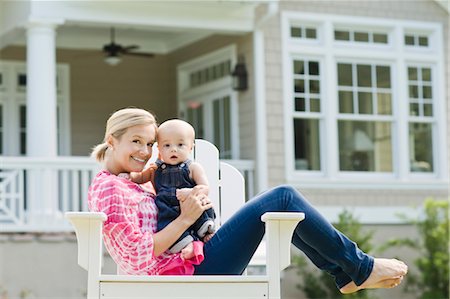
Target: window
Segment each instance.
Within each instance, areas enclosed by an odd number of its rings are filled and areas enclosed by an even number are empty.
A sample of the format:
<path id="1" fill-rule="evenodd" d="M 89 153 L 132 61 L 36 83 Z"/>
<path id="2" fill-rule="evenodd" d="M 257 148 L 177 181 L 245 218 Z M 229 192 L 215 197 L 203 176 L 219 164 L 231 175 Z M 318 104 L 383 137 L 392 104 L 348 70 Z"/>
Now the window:
<path id="1" fill-rule="evenodd" d="M 405 34 L 404 39 L 404 44 L 407 46 L 424 47 L 428 47 L 429 43 L 429 39 L 428 36 L 411 33 L 412 34 Z"/>
<path id="2" fill-rule="evenodd" d="M 295 110 L 294 119 L 294 135 L 295 169 L 300 170 L 320 170 L 320 156 L 319 158 L 320 141 L 319 119 L 321 118 L 320 70 L 320 62 L 315 60 L 295 59 L 292 61 L 293 73 L 293 105 Z"/>
<path id="3" fill-rule="evenodd" d="M 27 119 L 27 110 L 26 99 L 27 83 L 26 66 L 24 62 L 0 61 L 0 72 L 1 76 L 0 89 L 0 154 L 14 156 L 25 155 L 27 151 L 26 146 L 27 133 L 26 129 Z M 57 96 L 57 121 L 58 129 L 58 155 L 70 155 L 70 134 L 69 101 L 68 78 L 69 70 L 67 65 L 57 65 L 57 79 L 56 77 L 58 95 Z M 64 117 L 60 116 L 62 112 Z"/>
<path id="4" fill-rule="evenodd" d="M 291 29 L 291 36 L 292 38 L 309 39 L 313 39 L 311 40 L 317 39 L 317 29 L 313 27 L 305 26 L 292 26 Z"/>
<path id="5" fill-rule="evenodd" d="M 288 116 L 285 121 L 286 163 L 288 181 L 303 183 L 325 178 L 334 183 L 375 179 L 387 184 L 393 180 L 416 183 L 425 178 L 445 181 L 448 177 L 446 147 L 440 140 L 445 140 L 445 112 L 439 111 L 445 107 L 443 80 L 443 65 L 441 25 L 434 23 L 413 23 L 396 20 L 363 18 L 290 12 L 283 12 L 283 52 L 287 59 L 282 60 L 285 79 L 285 112 Z M 311 44 L 305 38 L 306 30 L 315 21 L 316 35 L 324 39 Z M 422 47 L 428 51 L 415 51 Z M 404 36 L 398 37 L 398 32 L 403 32 Z"/>
<path id="6" fill-rule="evenodd" d="M 236 61 L 236 51 L 235 46 L 230 46 L 216 51 L 183 64 L 178 67 L 179 85 L 180 115 L 193 125 L 196 131 L 196 137 L 208 140 L 217 146 L 221 159 L 238 159 L 239 148 L 237 124 L 237 105 L 236 92 L 231 89 L 231 67 Z"/>
<path id="7" fill-rule="evenodd" d="M 366 171 L 391 172 L 393 168 L 392 161 L 392 119 L 386 120 L 385 115 L 392 115 L 392 100 L 390 66 L 384 65 L 352 63 L 337 63 L 338 104 L 339 110 L 338 126 L 339 154 L 339 171 Z M 372 116 L 366 120 L 356 120 L 354 116 L 365 116 Z"/>
<path id="8" fill-rule="evenodd" d="M 382 32 L 364 31 L 360 31 L 340 29 L 336 29 L 334 32 L 334 39 L 337 41 L 341 41 L 354 42 L 363 43 L 384 44 L 388 44 L 388 34 Z"/>
<path id="9" fill-rule="evenodd" d="M 434 114 L 432 68 L 431 66 L 407 65 L 409 109 L 409 145 L 410 167 L 410 172 L 433 172 L 433 132 L 433 124 L 435 120 Z"/>

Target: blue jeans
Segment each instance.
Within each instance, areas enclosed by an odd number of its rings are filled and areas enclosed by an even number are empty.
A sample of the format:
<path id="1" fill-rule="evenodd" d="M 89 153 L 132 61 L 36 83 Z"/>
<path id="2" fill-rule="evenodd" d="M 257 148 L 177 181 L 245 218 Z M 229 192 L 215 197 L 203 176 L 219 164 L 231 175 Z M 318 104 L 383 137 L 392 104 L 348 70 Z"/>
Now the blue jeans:
<path id="1" fill-rule="evenodd" d="M 233 217 L 223 224 L 210 241 L 205 244 L 204 248 L 205 260 L 196 267 L 194 275 L 237 275 L 243 273 L 264 235 L 265 231 L 265 225 L 259 218 L 266 212 L 305 212 L 305 219 L 299 223 L 294 232 L 292 239 L 292 244 L 304 252 L 311 261 L 319 268 L 331 274 L 335 279 L 336 285 L 340 288 L 352 281 L 357 285 L 361 285 L 368 277 L 372 271 L 374 259 L 360 250 L 357 245 L 337 230 L 294 188 L 287 186 L 280 186 L 263 193 L 246 203 Z"/>

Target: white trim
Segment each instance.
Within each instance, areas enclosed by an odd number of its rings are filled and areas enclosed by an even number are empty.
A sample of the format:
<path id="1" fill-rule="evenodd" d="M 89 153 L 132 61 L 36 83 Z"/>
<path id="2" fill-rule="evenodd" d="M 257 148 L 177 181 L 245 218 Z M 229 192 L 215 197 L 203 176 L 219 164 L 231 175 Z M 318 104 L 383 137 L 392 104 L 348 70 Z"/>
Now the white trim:
<path id="1" fill-rule="evenodd" d="M 285 140 L 285 173 L 287 182 L 301 186 L 333 188 L 358 188 L 374 186 L 378 188 L 393 189 L 414 188 L 421 189 L 430 188 L 439 190 L 448 187 L 446 135 L 446 109 L 446 99 L 444 81 L 445 76 L 443 64 L 444 60 L 442 41 L 442 25 L 438 23 L 394 20 L 388 19 L 291 12 L 282 12 L 281 20 L 282 38 L 283 83 Z M 364 116 L 363 120 L 381 120 L 390 121 L 392 128 L 392 153 L 404 152 L 406 154 L 393 156 L 392 172 L 386 173 L 346 172 L 338 170 L 338 152 L 323 149 L 338 149 L 337 122 L 339 116 L 337 106 L 337 82 L 336 65 L 338 61 L 349 61 L 353 63 L 385 64 L 390 66 L 392 82 L 391 91 L 393 103 L 393 114 L 386 116 L 382 115 Z M 293 155 L 294 146 L 292 121 L 295 113 L 292 107 L 293 91 L 292 61 L 299 54 L 303 60 L 313 59 L 320 62 L 322 111 L 321 138 L 321 171 L 298 171 L 294 170 Z M 410 173 L 409 168 L 407 138 L 409 114 L 408 104 L 397 99 L 408 99 L 408 94 L 405 67 L 410 63 L 418 64 L 423 63 L 436 69 L 437 76 L 433 72 L 433 104 L 439 111 L 430 119 L 437 129 L 433 131 L 434 173 Z M 334 24 L 372 28 L 381 28 L 388 34 L 389 44 L 378 46 L 336 42 L 334 38 Z M 290 25 L 300 23 L 317 24 L 320 39 L 315 43 L 298 41 L 290 37 Z M 418 28 L 429 34 L 429 46 L 425 49 L 408 48 L 404 46 L 404 31 Z M 361 119 L 360 114 L 345 119 Z"/>
<path id="2" fill-rule="evenodd" d="M 256 183 L 257 181 L 256 190 L 257 193 L 267 189 L 268 184 L 267 139 L 267 124 L 266 97 L 265 68 L 264 31 L 258 28 L 253 33 L 253 51 L 254 63 L 253 61 L 254 69 L 254 82 L 255 90 L 254 88 L 255 126 L 256 134 L 255 138 L 256 146 L 256 158 L 255 171 L 257 176 Z"/>
<path id="3" fill-rule="evenodd" d="M 389 206 L 385 207 L 373 206 L 369 207 L 365 206 L 351 206 L 316 206 L 316 209 L 329 221 L 333 223 L 337 223 L 339 214 L 346 210 L 352 214 L 359 223 L 366 225 L 400 225 L 411 224 L 408 222 L 401 218 L 400 214 L 412 220 L 418 220 L 422 212 L 418 209 L 406 206 Z"/>

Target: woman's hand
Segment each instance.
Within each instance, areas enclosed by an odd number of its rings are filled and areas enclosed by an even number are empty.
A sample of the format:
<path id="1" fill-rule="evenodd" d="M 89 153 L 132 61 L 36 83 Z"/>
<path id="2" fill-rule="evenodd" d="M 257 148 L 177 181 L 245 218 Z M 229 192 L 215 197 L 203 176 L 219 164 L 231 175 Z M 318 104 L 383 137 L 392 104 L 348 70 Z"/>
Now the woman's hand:
<path id="1" fill-rule="evenodd" d="M 189 194 L 184 201 L 180 201 L 180 210 L 181 208 L 180 218 L 187 222 L 191 225 L 198 219 L 205 210 L 212 208 L 212 204 L 210 199 L 206 195 L 202 194 L 196 194 L 193 189 Z"/>
<path id="2" fill-rule="evenodd" d="M 196 185 L 195 187 L 191 188 L 181 188 L 176 190 L 176 195 L 178 200 L 181 202 L 185 201 L 189 195 L 197 196 L 202 195 L 208 196 L 209 189 L 207 185 Z"/>

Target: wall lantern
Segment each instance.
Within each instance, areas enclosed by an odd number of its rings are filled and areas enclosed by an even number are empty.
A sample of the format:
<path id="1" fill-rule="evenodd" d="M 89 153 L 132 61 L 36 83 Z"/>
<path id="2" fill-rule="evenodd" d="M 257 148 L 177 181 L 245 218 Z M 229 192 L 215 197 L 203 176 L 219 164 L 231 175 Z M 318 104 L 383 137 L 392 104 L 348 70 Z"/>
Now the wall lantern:
<path id="1" fill-rule="evenodd" d="M 232 88 L 237 91 L 242 91 L 247 90 L 248 86 L 248 76 L 246 68 L 245 61 L 243 56 L 239 56 L 238 61 L 232 73 L 231 72 L 232 80 Z"/>

